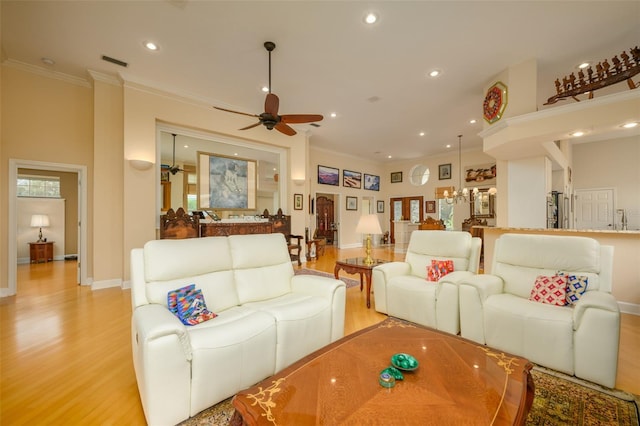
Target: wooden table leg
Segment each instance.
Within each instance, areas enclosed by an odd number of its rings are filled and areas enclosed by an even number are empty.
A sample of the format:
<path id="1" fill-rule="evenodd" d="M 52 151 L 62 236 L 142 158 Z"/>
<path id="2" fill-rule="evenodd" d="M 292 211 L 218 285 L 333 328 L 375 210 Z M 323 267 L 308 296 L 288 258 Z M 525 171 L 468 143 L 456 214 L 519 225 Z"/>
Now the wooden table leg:
<path id="1" fill-rule="evenodd" d="M 371 270 L 367 270 L 369 271 L 365 272 L 367 284 L 366 293 L 366 300 L 367 308 L 370 308 L 370 302 L 371 286 L 372 274 Z"/>

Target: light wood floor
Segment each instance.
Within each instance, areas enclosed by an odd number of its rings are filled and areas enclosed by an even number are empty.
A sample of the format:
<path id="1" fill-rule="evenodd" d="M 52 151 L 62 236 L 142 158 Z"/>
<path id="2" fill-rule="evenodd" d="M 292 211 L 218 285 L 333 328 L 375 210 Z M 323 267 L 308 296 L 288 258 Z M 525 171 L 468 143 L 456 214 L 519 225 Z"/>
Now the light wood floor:
<path id="1" fill-rule="evenodd" d="M 141 425 L 145 422 L 138 394 L 132 362 L 130 339 L 130 322 L 131 312 L 130 291 L 113 288 L 96 291 L 75 285 L 76 266 L 74 261 L 57 261 L 44 264 L 18 265 L 18 296 L 0 299 L 0 425 L 77 425 Z M 623 313 L 618 374 L 616 387 L 640 395 L 640 317 Z M 355 287 L 347 290 L 347 307 L 345 330 L 347 334 L 383 320 L 386 316 L 375 312 L 372 299 L 372 309 L 366 309 L 364 294 Z M 336 257 L 343 258 L 362 255 L 363 249 L 337 250 L 329 246 L 324 256 L 303 266 L 332 273 Z M 375 257 L 391 260 L 404 258 L 387 248 L 374 249 Z M 345 277 L 358 278 L 345 273 Z"/>

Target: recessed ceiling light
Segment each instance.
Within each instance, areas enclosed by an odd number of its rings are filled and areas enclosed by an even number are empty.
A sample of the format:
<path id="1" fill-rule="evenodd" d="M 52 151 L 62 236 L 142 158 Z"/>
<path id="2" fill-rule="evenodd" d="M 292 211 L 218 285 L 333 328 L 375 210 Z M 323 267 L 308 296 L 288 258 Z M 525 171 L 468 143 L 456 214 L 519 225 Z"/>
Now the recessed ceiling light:
<path id="1" fill-rule="evenodd" d="M 144 44 L 145 47 L 149 50 L 153 51 L 157 51 L 159 48 L 159 46 L 155 43 L 151 41 L 146 41 Z"/>
<path id="2" fill-rule="evenodd" d="M 185 144 L 184 146 L 183 144 L 183 148 L 189 148 L 189 145 Z"/>
<path id="3" fill-rule="evenodd" d="M 570 135 L 574 137 L 580 137 L 584 135 L 585 133 L 582 131 L 575 131 L 570 134 Z"/>
<path id="4" fill-rule="evenodd" d="M 55 61 L 50 58 L 46 57 L 41 58 L 41 60 L 44 64 L 49 65 L 54 65 L 55 63 Z"/>
<path id="5" fill-rule="evenodd" d="M 263 86 L 261 89 L 261 91 L 266 93 L 267 91 L 268 93 L 269 89 L 267 86 Z"/>
<path id="6" fill-rule="evenodd" d="M 590 62 L 586 62 L 586 61 L 581 63 L 576 67 L 579 69 L 583 69 L 587 68 L 591 65 Z"/>
<path id="7" fill-rule="evenodd" d="M 372 12 L 369 12 L 365 14 L 364 18 L 364 22 L 367 24 L 372 24 L 376 23 L 378 19 L 378 15 L 376 13 Z"/>
<path id="8" fill-rule="evenodd" d="M 428 75 L 433 78 L 438 77 L 440 74 L 441 76 L 441 71 L 437 69 L 433 69 L 435 70 L 430 71 Z"/>
<path id="9" fill-rule="evenodd" d="M 337 117 L 337 113 L 333 112 L 331 114 L 330 112 L 330 117 L 335 118 Z"/>
<path id="10" fill-rule="evenodd" d="M 388 155 L 387 158 L 390 159 L 393 157 L 390 155 Z"/>
<path id="11" fill-rule="evenodd" d="M 419 136 L 425 136 L 425 132 L 421 132 L 420 131 Z"/>
<path id="12" fill-rule="evenodd" d="M 628 122 L 630 123 L 626 123 L 621 126 L 622 127 L 626 129 L 634 128 L 634 127 L 638 126 L 639 123 L 637 122 Z"/>
<path id="13" fill-rule="evenodd" d="M 468 122 L 471 124 L 475 124 L 477 121 L 476 119 L 472 119 Z"/>
<path id="14" fill-rule="evenodd" d="M 451 144 L 447 144 L 446 147 L 447 148 L 451 148 Z"/>

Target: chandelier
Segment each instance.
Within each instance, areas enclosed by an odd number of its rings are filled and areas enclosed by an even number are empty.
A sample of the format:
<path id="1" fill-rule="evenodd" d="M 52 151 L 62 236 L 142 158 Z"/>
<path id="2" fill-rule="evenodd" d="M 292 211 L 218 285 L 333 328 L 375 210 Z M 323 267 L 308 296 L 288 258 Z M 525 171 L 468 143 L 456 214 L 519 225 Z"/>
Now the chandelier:
<path id="1" fill-rule="evenodd" d="M 452 204 L 465 203 L 470 201 L 474 198 L 469 199 L 469 188 L 456 189 L 455 186 L 453 192 L 450 197 L 449 190 L 445 190 L 443 194 L 445 200 L 448 204 Z M 458 147 L 459 161 L 458 168 L 460 172 L 459 186 L 461 186 L 462 177 L 461 154 L 461 141 L 462 135 L 458 135 Z M 478 188 L 474 187 L 472 191 L 473 196 L 475 197 L 479 192 Z"/>

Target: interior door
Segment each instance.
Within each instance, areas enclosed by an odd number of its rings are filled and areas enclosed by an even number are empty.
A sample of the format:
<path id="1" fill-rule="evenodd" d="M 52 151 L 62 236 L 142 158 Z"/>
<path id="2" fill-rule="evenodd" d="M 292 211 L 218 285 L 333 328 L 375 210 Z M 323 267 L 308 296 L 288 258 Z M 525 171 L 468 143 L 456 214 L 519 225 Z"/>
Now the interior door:
<path id="1" fill-rule="evenodd" d="M 588 189 L 575 191 L 575 225 L 576 229 L 597 229 L 601 230 L 610 229 L 614 229 L 614 190 L 610 188 L 604 189 Z"/>
<path id="2" fill-rule="evenodd" d="M 399 220 L 408 220 L 415 223 L 419 223 L 423 221 L 423 196 L 413 196 L 411 197 L 391 198 L 390 201 L 391 206 L 390 213 L 390 233 L 391 243 L 395 243 L 394 221 Z"/>

